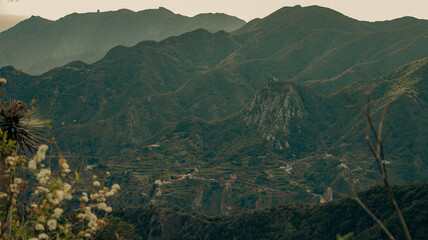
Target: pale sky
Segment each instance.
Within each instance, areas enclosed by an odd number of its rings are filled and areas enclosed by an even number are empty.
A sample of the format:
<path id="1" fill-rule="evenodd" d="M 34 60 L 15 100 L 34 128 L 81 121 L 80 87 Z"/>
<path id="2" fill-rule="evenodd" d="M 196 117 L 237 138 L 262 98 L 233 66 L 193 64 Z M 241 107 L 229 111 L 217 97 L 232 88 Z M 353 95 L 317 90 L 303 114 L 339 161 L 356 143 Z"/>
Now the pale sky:
<path id="1" fill-rule="evenodd" d="M 150 8 L 157 8 L 161 6 L 167 8 L 176 13 L 188 16 L 193 16 L 199 13 L 214 12 L 220 12 L 239 17 L 247 21 L 256 18 L 262 18 L 284 6 L 303 5 L 301 6 L 317 5 L 331 8 L 353 18 L 370 21 L 388 20 L 405 16 L 411 16 L 423 19 L 428 19 L 428 0 L 0 0 L 0 14 L 17 15 L 29 16 L 34 15 L 54 20 L 71 13 L 76 12 L 81 13 L 85 12 L 106 11 L 114 10 L 125 8 L 137 11 Z"/>

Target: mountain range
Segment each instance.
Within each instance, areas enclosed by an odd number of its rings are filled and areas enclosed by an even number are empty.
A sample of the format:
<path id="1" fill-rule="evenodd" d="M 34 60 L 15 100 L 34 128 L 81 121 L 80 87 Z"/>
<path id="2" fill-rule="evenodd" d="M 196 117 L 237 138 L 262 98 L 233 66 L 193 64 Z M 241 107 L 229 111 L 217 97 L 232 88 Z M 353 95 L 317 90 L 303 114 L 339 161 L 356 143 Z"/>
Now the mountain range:
<path id="1" fill-rule="evenodd" d="M 158 41 L 166 38 L 201 28 L 214 32 L 221 30 L 232 31 L 242 26 L 246 22 L 238 18 L 219 13 L 213 14 L 200 14 L 193 17 L 188 17 L 174 13 L 164 8 L 135 12 L 125 9 L 109 12 L 88 13 L 80 14 L 74 13 L 53 21 L 34 16 L 1 33 L 0 34 L 0 66 L 12 65 L 30 74 L 40 74 L 55 67 L 61 66 L 71 61 L 80 60 L 91 64 L 102 58 L 108 50 L 118 45 L 131 46 L 143 40 L 154 40 Z"/>
<path id="2" fill-rule="evenodd" d="M 427 128 L 428 21 L 408 17 L 384 22 L 360 22 L 325 7 L 284 7 L 262 19 L 256 19 L 231 32 L 219 31 L 214 33 L 200 29 L 158 41 L 143 41 L 131 47 L 119 46 L 113 48 L 100 60 L 92 64 L 75 61 L 37 76 L 29 75 L 11 66 L 0 68 L 0 75 L 8 80 L 6 96 L 30 102 L 34 98 L 44 115 L 53 119 L 53 133 L 64 152 L 77 158 L 76 166 L 83 161 L 87 165 L 96 166 L 94 171 L 110 171 L 126 188 L 126 199 L 119 204 L 130 206 L 150 202 L 163 206 L 180 206 L 186 211 L 197 211 L 212 215 L 225 215 L 249 209 L 259 209 L 292 202 L 315 202 L 332 200 L 332 190 L 345 191 L 347 187 L 340 175 L 343 172 L 352 173 L 358 186 L 363 189 L 374 184 L 378 178 L 375 164 L 364 142 L 365 120 L 345 94 L 360 106 L 365 106 L 367 88 L 371 90 L 373 119 L 378 120 L 383 108 L 389 105 L 386 125 L 394 127 L 386 144 L 387 158 L 391 161 L 390 173 L 396 183 L 408 183 L 427 180 Z"/>

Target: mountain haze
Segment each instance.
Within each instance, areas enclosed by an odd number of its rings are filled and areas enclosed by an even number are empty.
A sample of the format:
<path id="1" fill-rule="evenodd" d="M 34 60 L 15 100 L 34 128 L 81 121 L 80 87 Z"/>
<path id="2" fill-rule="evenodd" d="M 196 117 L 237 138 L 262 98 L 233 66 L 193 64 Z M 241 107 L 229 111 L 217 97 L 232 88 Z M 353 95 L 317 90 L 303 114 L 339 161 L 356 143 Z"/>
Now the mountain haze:
<path id="1" fill-rule="evenodd" d="M 22 16 L 12 15 L 8 15 L 0 14 L 0 33 L 12 27 L 18 23 L 26 18 L 27 17 Z"/>
<path id="2" fill-rule="evenodd" d="M 40 74 L 50 69 L 75 60 L 80 60 L 90 63 L 97 61 L 111 48 L 118 45 L 131 46 L 143 40 L 154 40 L 158 41 L 168 37 L 177 35 L 200 28 L 215 32 L 220 30 L 231 31 L 241 27 L 245 22 L 237 18 L 223 14 L 200 14 L 193 17 L 188 17 L 176 14 L 164 8 L 135 12 L 125 9 L 109 12 L 77 14 L 68 15 L 56 21 L 52 21 L 34 16 L 18 24 L 14 27 L 0 34 L 0 66 L 12 65 L 29 73 Z"/>

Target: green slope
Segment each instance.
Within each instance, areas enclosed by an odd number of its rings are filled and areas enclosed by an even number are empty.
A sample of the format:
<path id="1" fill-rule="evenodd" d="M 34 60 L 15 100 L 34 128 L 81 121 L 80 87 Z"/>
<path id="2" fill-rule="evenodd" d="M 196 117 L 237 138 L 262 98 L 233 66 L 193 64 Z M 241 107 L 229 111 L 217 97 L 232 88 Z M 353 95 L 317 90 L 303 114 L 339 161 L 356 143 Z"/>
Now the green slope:
<path id="1" fill-rule="evenodd" d="M 326 96 L 320 95 L 310 88 L 292 81 L 279 81 L 271 78 L 258 90 L 248 108 L 219 121 L 209 121 L 193 118 L 186 119 L 161 131 L 139 147 L 122 149 L 120 165 L 115 161 L 111 161 L 109 166 L 118 171 L 132 165 L 139 166 L 133 172 L 134 176 L 142 181 L 144 186 L 151 186 L 156 179 L 170 181 L 171 176 L 183 175 L 197 169 L 198 174 L 191 174 L 190 179 L 185 181 L 173 179 L 168 185 L 154 187 L 160 190 L 165 190 L 168 194 L 148 197 L 161 205 L 172 206 L 178 205 L 189 211 L 196 210 L 209 214 L 225 214 L 246 209 L 258 209 L 296 201 L 318 202 L 329 187 L 342 190 L 345 186 L 340 174 L 347 170 L 339 165 L 343 164 L 352 172 L 360 187 L 364 188 L 377 182 L 379 178 L 377 174 L 375 162 L 372 158 L 364 141 L 365 127 L 364 116 L 358 112 L 342 93 Z M 393 127 L 385 148 L 387 158 L 393 163 L 388 167 L 393 183 L 408 183 L 427 180 L 428 176 L 425 170 L 428 165 L 427 156 L 427 123 L 423 113 L 426 112 L 426 85 L 428 69 L 428 57 L 408 64 L 393 71 L 374 81 L 376 86 L 372 96 L 373 118 L 377 121 L 386 104 L 390 105 L 385 127 Z M 364 107 L 365 99 L 364 92 L 371 86 L 362 81 L 346 89 L 347 94 Z M 219 183 L 221 178 L 226 179 L 225 183 Z M 154 144 L 160 147 L 147 147 Z M 234 180 L 232 175 L 238 176 Z"/>

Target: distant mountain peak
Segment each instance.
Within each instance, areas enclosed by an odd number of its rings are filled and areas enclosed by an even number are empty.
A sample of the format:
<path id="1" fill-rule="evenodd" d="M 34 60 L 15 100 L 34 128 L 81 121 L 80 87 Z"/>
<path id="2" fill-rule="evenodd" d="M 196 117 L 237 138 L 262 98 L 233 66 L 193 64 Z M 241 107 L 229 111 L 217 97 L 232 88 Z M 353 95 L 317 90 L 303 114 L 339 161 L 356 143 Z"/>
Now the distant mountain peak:
<path id="1" fill-rule="evenodd" d="M 158 10 L 167 11 L 168 12 L 172 12 L 172 11 L 164 7 L 159 7 Z"/>
<path id="2" fill-rule="evenodd" d="M 292 7 L 284 7 L 276 11 L 262 19 L 256 19 L 249 22 L 251 23 L 238 30 L 238 32 L 256 31 L 265 29 L 274 26 L 282 29 L 291 27 L 313 29 L 335 28 L 335 29 L 339 28 L 352 29 L 358 21 L 348 17 L 332 9 L 322 7 L 315 5 L 306 7 L 302 7 L 299 5 Z"/>
<path id="3" fill-rule="evenodd" d="M 31 17 L 20 22 L 13 27 L 5 31 L 0 34 L 0 41 L 1 39 L 10 38 L 7 40 L 13 41 L 17 38 L 22 37 L 22 35 L 29 35 L 33 33 L 38 31 L 43 28 L 47 25 L 52 23 L 55 22 L 41 17 L 32 15 Z M 5 35 L 10 35 L 6 38 Z"/>
<path id="4" fill-rule="evenodd" d="M 20 25 L 22 23 L 26 23 L 33 22 L 31 23 L 37 22 L 35 23 L 44 22 L 53 22 L 53 21 L 43 18 L 39 16 L 32 15 L 31 17 L 21 22 L 20 21 Z"/>
<path id="5" fill-rule="evenodd" d="M 36 15 L 32 15 L 29 19 L 33 20 L 36 19 L 41 19 L 43 18 L 37 15 L 36 17 Z"/>
<path id="6" fill-rule="evenodd" d="M 135 12 L 129 9 L 123 8 L 124 9 L 119 9 L 118 12 L 127 13 L 135 13 Z"/>

